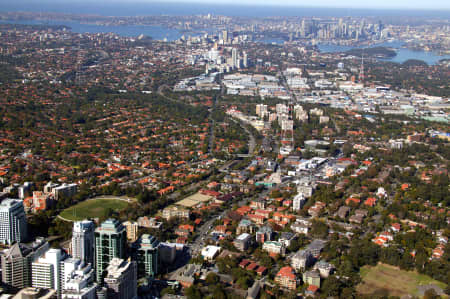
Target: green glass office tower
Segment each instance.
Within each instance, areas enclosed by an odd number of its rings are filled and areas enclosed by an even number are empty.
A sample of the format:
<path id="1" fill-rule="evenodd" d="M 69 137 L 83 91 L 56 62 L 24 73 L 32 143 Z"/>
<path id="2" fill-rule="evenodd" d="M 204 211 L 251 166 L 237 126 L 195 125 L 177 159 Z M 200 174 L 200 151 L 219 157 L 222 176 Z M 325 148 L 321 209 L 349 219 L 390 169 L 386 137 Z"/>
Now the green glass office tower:
<path id="1" fill-rule="evenodd" d="M 126 256 L 126 229 L 120 222 L 114 219 L 109 219 L 104 222 L 95 231 L 95 256 L 96 276 L 97 282 L 101 282 L 106 269 L 113 258 L 120 258 L 124 259 Z"/>
<path id="2" fill-rule="evenodd" d="M 158 260 L 159 250 L 159 241 L 154 237 L 144 233 L 141 237 L 139 241 L 138 256 L 138 278 L 145 277 L 154 277 L 158 272 L 158 266 L 159 258 Z"/>

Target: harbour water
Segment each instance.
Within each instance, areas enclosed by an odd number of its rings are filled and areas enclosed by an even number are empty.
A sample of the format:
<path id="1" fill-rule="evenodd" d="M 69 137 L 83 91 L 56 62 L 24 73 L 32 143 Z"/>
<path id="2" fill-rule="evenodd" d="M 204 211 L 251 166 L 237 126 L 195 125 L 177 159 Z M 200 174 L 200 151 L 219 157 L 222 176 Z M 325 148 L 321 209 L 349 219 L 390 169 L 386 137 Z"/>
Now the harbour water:
<path id="1" fill-rule="evenodd" d="M 440 56 L 433 52 L 425 51 L 417 51 L 409 49 L 402 47 L 403 43 L 399 41 L 392 41 L 394 42 L 389 42 L 367 46 L 355 47 L 349 46 L 345 46 L 330 44 L 319 44 L 318 47 L 321 52 L 330 52 L 328 53 L 344 52 L 356 48 L 378 47 L 381 46 L 395 49 L 397 53 L 396 57 L 381 60 L 389 61 L 398 63 L 402 63 L 410 59 L 414 59 L 421 60 L 425 62 L 429 65 L 433 65 L 438 63 L 442 59 L 450 59 L 450 55 L 446 55 Z"/>

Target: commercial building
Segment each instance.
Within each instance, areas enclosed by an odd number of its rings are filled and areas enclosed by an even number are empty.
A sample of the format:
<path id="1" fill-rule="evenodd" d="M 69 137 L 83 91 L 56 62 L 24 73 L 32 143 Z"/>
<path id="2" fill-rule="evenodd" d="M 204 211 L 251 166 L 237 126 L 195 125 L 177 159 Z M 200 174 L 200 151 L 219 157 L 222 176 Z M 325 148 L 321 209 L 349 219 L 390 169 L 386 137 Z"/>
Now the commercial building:
<path id="1" fill-rule="evenodd" d="M 85 264 L 82 260 L 73 258 L 69 258 L 61 262 L 61 276 L 62 298 L 69 299 L 95 299 L 97 286 L 94 282 L 94 270 L 90 264 Z"/>
<path id="2" fill-rule="evenodd" d="M 4 199 L 0 204 L 0 244 L 11 244 L 15 242 L 21 242 L 27 239 L 27 222 L 23 204 L 22 200 L 14 199 Z"/>
<path id="3" fill-rule="evenodd" d="M 106 269 L 107 274 L 104 280 L 104 284 L 107 289 L 107 299 L 130 299 L 137 298 L 137 267 L 135 261 L 126 261 L 122 259 L 118 258 L 113 258 Z"/>
<path id="4" fill-rule="evenodd" d="M 60 295 L 61 297 L 62 287 L 61 262 L 67 257 L 61 249 L 57 249 L 51 248 L 35 261 L 32 264 L 32 285 L 33 287 L 56 290 L 59 299 Z"/>
<path id="5" fill-rule="evenodd" d="M 31 286 L 31 266 L 35 256 L 39 256 L 44 252 L 48 250 L 49 246 L 47 242 L 43 239 L 39 239 L 30 245 L 20 243 L 16 243 L 8 249 L 4 250 L 1 256 L 1 267 L 2 271 L 1 274 L 2 282 L 7 288 L 20 289 Z"/>
<path id="6" fill-rule="evenodd" d="M 201 254 L 205 260 L 211 261 L 212 260 L 220 253 L 221 247 L 210 245 L 209 245 L 202 249 Z"/>
<path id="7" fill-rule="evenodd" d="M 174 262 L 176 257 L 177 249 L 177 244 L 175 243 L 165 243 L 163 242 L 159 244 L 159 256 L 161 263 L 168 264 L 170 264 Z"/>
<path id="8" fill-rule="evenodd" d="M 114 258 L 125 258 L 126 250 L 126 231 L 123 225 L 118 221 L 114 219 L 109 219 L 104 222 L 95 231 L 95 254 L 96 276 L 97 281 L 101 281 L 104 273 L 110 262 Z"/>
<path id="9" fill-rule="evenodd" d="M 74 223 L 72 237 L 72 256 L 83 261 L 87 263 L 93 264 L 94 260 L 94 234 L 95 226 L 93 222 L 89 220 L 82 220 Z"/>
<path id="10" fill-rule="evenodd" d="M 154 277 L 158 273 L 159 259 L 159 247 L 160 243 L 156 238 L 147 234 L 141 236 L 139 241 L 139 245 L 137 257 L 138 265 L 138 277 Z"/>

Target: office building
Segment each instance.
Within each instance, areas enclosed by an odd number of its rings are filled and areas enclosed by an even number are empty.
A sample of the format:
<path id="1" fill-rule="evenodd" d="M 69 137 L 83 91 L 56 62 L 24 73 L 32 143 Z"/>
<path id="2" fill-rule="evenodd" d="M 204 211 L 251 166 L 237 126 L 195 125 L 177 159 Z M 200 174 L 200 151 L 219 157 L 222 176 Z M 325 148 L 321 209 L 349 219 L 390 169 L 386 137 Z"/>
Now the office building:
<path id="1" fill-rule="evenodd" d="M 1 202 L 0 207 L 0 244 L 11 244 L 15 242 L 21 242 L 27 239 L 27 222 L 23 204 L 22 200 L 14 199 L 6 199 Z"/>
<path id="2" fill-rule="evenodd" d="M 16 243 L 8 249 L 4 250 L 1 257 L 2 283 L 7 287 L 15 289 L 20 289 L 31 286 L 31 266 L 35 256 L 40 255 L 47 250 L 49 247 L 48 243 L 43 239 L 39 239 L 30 245 L 20 243 Z"/>
<path id="3" fill-rule="evenodd" d="M 75 222 L 73 227 L 72 242 L 72 256 L 83 261 L 87 263 L 93 264 L 94 260 L 94 234 L 95 226 L 93 222 L 89 220 L 84 220 Z"/>
<path id="4" fill-rule="evenodd" d="M 107 274 L 104 280 L 104 284 L 107 289 L 107 299 L 130 299 L 137 298 L 137 267 L 135 261 L 126 261 L 122 259 L 117 258 L 113 258 L 110 262 L 106 270 Z"/>
<path id="5" fill-rule="evenodd" d="M 62 298 L 67 299 L 96 299 L 96 288 L 97 286 L 94 282 L 94 270 L 90 264 L 85 264 L 82 260 L 73 258 L 69 258 L 61 262 L 61 276 Z"/>
<path id="6" fill-rule="evenodd" d="M 57 292 L 58 298 L 60 298 L 62 289 L 61 268 L 61 262 L 67 257 L 61 249 L 55 249 L 51 248 L 45 252 L 45 253 L 32 263 L 32 286 L 37 288 L 52 289 Z"/>
<path id="7" fill-rule="evenodd" d="M 161 263 L 168 264 L 175 262 L 177 249 L 176 243 L 163 243 L 163 242 L 159 244 L 159 256 Z"/>
<path id="8" fill-rule="evenodd" d="M 114 219 L 109 219 L 104 222 L 95 231 L 95 254 L 96 276 L 97 281 L 101 281 L 103 275 L 110 262 L 114 258 L 125 258 L 126 250 L 126 231 L 123 225 L 118 221 Z"/>
<path id="9" fill-rule="evenodd" d="M 155 237 L 145 234 L 141 236 L 139 243 L 138 254 L 137 258 L 138 264 L 138 277 L 154 277 L 158 273 L 159 259 L 159 241 Z"/>

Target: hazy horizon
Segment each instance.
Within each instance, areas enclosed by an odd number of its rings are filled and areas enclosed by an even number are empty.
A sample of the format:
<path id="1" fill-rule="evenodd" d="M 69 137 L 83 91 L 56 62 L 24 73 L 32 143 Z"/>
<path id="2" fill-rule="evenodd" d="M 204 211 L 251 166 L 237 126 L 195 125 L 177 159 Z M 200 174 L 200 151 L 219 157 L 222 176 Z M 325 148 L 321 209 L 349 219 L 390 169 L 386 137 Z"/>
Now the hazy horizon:
<path id="1" fill-rule="evenodd" d="M 400 0 L 394 1 L 380 0 L 375 3 L 373 1 L 369 2 L 363 2 L 356 0 L 342 0 L 338 2 L 331 0 L 316 0 L 312 5 L 310 1 L 286 0 L 281 3 L 274 0 L 261 1 L 251 0 L 218 0 L 214 1 L 208 0 L 168 0 L 164 1 L 158 0 L 101 0 L 94 3 L 99 5 L 116 3 L 123 4 L 157 4 L 175 4 L 179 3 L 186 4 L 192 3 L 198 5 L 226 5 L 249 6 L 257 6 L 261 7 L 268 6 L 285 7 L 328 8 L 351 9 L 395 10 L 450 10 L 450 1 L 434 0 L 430 0 L 426 2 L 415 0 Z M 40 0 L 40 3 L 61 5 L 68 4 L 75 4 L 92 3 L 92 1 L 80 0 L 82 1 L 70 0 Z M 9 2 L 6 5 L 4 2 L 2 6 L 6 6 L 20 4 L 31 4 L 36 5 L 37 3 L 31 0 L 17 0 L 13 3 Z"/>

